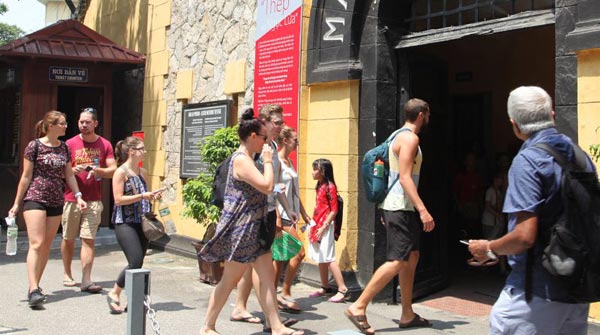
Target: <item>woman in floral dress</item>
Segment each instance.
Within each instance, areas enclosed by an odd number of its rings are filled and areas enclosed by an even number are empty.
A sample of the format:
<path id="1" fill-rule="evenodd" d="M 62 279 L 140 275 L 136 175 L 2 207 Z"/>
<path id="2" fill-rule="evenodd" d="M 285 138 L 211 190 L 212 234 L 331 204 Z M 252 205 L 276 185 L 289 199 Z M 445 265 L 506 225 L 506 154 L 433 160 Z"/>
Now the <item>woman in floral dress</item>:
<path id="1" fill-rule="evenodd" d="M 253 117 L 253 112 L 250 108 L 242 116 L 238 130 L 241 145 L 231 158 L 225 192 L 223 211 L 214 236 L 199 253 L 200 257 L 208 262 L 224 261 L 224 270 L 222 278 L 211 294 L 202 329 L 200 333 L 204 335 L 219 335 L 215 327 L 217 319 L 231 292 L 250 265 L 259 277 L 258 298 L 274 335 L 303 335 L 303 331 L 295 331 L 283 325 L 276 308 L 276 295 L 274 285 L 274 272 L 270 250 L 270 239 L 264 228 L 267 221 L 267 195 L 273 191 L 273 150 L 267 143 L 266 129 L 262 121 Z M 262 173 L 256 166 L 253 157 L 256 153 L 262 153 L 264 170 Z"/>

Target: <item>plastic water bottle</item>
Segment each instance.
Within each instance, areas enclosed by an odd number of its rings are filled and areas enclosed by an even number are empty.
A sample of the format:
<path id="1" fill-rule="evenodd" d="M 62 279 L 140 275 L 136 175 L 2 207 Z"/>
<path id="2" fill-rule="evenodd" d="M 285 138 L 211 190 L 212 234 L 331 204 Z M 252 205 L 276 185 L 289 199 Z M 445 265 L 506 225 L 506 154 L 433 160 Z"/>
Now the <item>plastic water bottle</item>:
<path id="1" fill-rule="evenodd" d="M 171 213 L 167 203 L 162 199 L 159 200 L 159 205 L 158 209 L 159 215 L 162 219 L 163 223 L 165 227 L 165 232 L 169 235 L 176 233 L 176 227 L 171 217 Z"/>
<path id="2" fill-rule="evenodd" d="M 384 177 L 384 162 L 380 159 L 379 159 L 375 161 L 373 171 L 373 175 L 377 177 L 382 178 Z"/>
<path id="3" fill-rule="evenodd" d="M 99 159 L 100 158 L 96 156 L 96 157 L 93 158 L 93 162 L 95 167 L 96 168 L 100 167 Z M 101 181 L 102 179 L 102 177 L 101 177 L 96 174 L 95 175 L 95 180 L 97 181 Z"/>
<path id="4" fill-rule="evenodd" d="M 6 217 L 5 220 L 8 226 L 7 231 L 6 255 L 11 256 L 16 255 L 17 251 L 17 244 L 18 228 L 14 217 Z"/>

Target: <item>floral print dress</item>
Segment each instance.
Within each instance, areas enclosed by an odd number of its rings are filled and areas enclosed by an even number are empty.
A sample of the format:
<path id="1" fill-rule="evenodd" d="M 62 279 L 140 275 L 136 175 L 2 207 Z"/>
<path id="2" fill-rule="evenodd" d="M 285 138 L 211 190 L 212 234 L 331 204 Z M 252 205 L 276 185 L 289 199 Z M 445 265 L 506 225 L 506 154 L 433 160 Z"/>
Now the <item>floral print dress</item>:
<path id="1" fill-rule="evenodd" d="M 236 158 L 244 153 L 235 152 L 230 160 L 227 181 L 225 189 L 224 206 L 214 237 L 208 241 L 198 254 L 204 260 L 208 262 L 231 261 L 242 263 L 252 262 L 263 253 L 269 252 L 269 249 L 265 250 L 261 246 L 267 242 L 261 237 L 261 226 L 266 225 L 268 209 L 267 202 L 267 196 L 256 189 L 248 183 L 238 180 L 233 175 L 233 163 Z"/>

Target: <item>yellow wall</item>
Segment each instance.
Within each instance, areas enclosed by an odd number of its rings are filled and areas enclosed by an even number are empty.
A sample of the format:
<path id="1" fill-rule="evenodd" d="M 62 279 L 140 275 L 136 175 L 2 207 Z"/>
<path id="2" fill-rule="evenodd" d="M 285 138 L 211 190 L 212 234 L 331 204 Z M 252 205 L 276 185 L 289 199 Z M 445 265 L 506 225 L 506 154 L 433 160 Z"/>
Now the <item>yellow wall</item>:
<path id="1" fill-rule="evenodd" d="M 584 150 L 589 152 L 589 148 L 590 144 L 600 144 L 600 90 L 597 89 L 600 87 L 600 49 L 592 49 L 579 52 L 578 55 L 578 140 L 579 144 Z M 596 322 L 600 322 L 600 303 L 593 303 L 590 308 L 590 318 L 594 319 Z M 600 168 L 600 166 L 597 162 L 595 167 Z"/>
<path id="2" fill-rule="evenodd" d="M 163 145 L 163 131 L 162 127 L 167 125 L 167 102 L 163 95 L 165 83 L 165 78 L 168 74 L 169 64 L 169 53 L 166 42 L 166 31 L 171 22 L 171 0 L 130 0 L 126 1 L 112 0 L 90 1 L 90 6 L 85 16 L 84 24 L 117 43 L 128 48 L 145 54 L 147 58 L 145 70 L 142 124 L 142 129 L 145 133 L 145 142 L 148 153 L 144 164 L 148 171 L 151 190 L 159 188 L 166 177 L 171 181 L 176 181 L 177 194 L 176 201 L 169 206 L 173 220 L 176 224 L 178 233 L 194 238 L 202 238 L 203 228 L 192 220 L 182 216 L 183 204 L 181 193 L 182 184 L 178 176 L 178 171 L 169 173 L 166 169 L 166 157 Z M 182 79 L 181 86 L 189 87 L 189 80 Z"/>
<path id="3" fill-rule="evenodd" d="M 346 81 L 313 85 L 302 89 L 302 100 L 306 102 L 306 108 L 301 109 L 300 117 L 299 173 L 301 196 L 307 212 L 312 213 L 315 203 L 315 182 L 312 178 L 312 162 L 319 158 L 328 158 L 332 163 L 338 191 L 344 200 L 344 224 L 340 238 L 336 246 L 336 258 L 342 270 L 356 270 L 357 238 L 358 176 L 358 140 L 356 135 L 358 131 L 359 91 L 359 81 Z"/>

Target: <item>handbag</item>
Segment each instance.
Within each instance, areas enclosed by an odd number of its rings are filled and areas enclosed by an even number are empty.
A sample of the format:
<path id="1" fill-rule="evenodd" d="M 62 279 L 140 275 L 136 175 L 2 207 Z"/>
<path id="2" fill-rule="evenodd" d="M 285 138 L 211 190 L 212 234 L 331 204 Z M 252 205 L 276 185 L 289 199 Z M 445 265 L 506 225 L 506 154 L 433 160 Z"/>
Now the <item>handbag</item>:
<path id="1" fill-rule="evenodd" d="M 154 212 L 149 211 L 142 214 L 141 219 L 141 225 L 142 231 L 146 237 L 150 241 L 154 241 L 159 239 L 166 234 L 164 224 L 159 220 Z M 131 183 L 133 195 L 139 194 L 138 188 L 136 184 L 130 180 L 131 175 L 126 168 L 127 178 Z"/>
<path id="2" fill-rule="evenodd" d="M 301 242 L 292 235 L 282 230 L 282 234 L 274 239 L 272 246 L 272 258 L 277 261 L 287 261 L 289 260 L 298 254 L 302 246 L 302 242 Z"/>
<path id="3" fill-rule="evenodd" d="M 155 213 L 151 212 L 145 212 L 142 217 L 141 227 L 144 234 L 149 241 L 154 241 L 160 239 L 164 234 L 165 236 L 165 231 L 164 224 L 157 218 Z"/>

